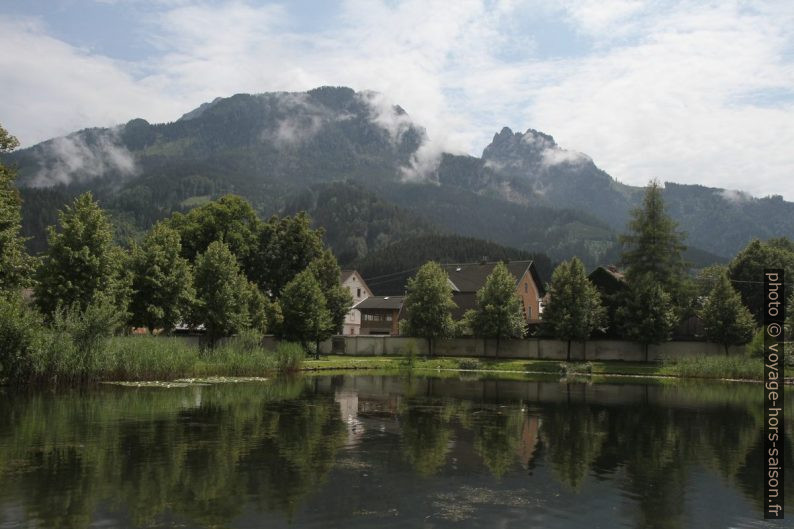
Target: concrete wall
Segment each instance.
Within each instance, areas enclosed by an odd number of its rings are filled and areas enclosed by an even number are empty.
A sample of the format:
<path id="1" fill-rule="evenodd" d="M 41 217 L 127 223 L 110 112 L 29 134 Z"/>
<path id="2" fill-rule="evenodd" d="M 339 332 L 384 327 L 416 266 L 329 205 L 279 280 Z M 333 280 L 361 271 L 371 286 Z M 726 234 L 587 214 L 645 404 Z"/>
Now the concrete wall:
<path id="1" fill-rule="evenodd" d="M 413 344 L 418 355 L 428 355 L 428 342 L 423 339 L 404 337 L 378 336 L 338 336 L 321 344 L 321 353 L 330 354 L 334 342 L 333 353 L 355 356 L 398 356 L 407 354 L 409 344 Z M 571 360 L 614 360 L 641 361 L 645 360 L 645 349 L 641 343 L 618 340 L 594 340 L 586 342 L 571 342 Z M 553 339 L 531 338 L 522 340 L 500 340 L 498 358 L 547 359 L 566 360 L 568 346 L 567 342 Z M 493 358 L 497 356 L 496 341 L 473 338 L 456 338 L 452 339 L 435 340 L 433 353 L 438 356 L 465 356 Z M 657 361 L 664 357 L 678 357 L 700 355 L 724 355 L 723 345 L 706 342 L 692 341 L 677 341 L 648 346 L 647 361 Z M 744 346 L 732 346 L 729 350 L 729 354 L 741 354 L 744 350 Z"/>

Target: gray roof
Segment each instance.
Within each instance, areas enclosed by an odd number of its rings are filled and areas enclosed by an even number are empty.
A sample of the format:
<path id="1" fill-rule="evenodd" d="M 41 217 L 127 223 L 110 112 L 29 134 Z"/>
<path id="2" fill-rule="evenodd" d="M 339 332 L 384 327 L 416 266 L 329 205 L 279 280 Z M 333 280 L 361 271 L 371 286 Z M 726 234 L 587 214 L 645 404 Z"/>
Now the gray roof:
<path id="1" fill-rule="evenodd" d="M 355 273 L 355 270 L 341 270 L 340 277 L 340 283 L 344 283 L 349 277 Z"/>
<path id="2" fill-rule="evenodd" d="M 363 300 L 352 308 L 360 310 L 377 309 L 393 309 L 400 310 L 404 300 L 404 296 L 372 296 Z"/>

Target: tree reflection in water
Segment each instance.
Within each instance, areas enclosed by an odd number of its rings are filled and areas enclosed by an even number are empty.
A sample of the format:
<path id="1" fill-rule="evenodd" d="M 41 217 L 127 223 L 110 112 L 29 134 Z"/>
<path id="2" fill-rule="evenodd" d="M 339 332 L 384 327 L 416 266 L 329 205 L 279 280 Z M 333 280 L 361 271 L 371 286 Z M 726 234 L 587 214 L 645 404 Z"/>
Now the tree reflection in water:
<path id="1" fill-rule="evenodd" d="M 197 527 L 227 526 L 247 512 L 279 513 L 283 520 L 295 520 L 318 495 L 358 494 L 357 506 L 366 505 L 371 491 L 350 481 L 358 478 L 334 466 L 337 453 L 345 447 L 368 472 L 383 472 L 389 497 L 404 497 L 417 521 L 432 514 L 431 490 L 422 491 L 414 478 L 426 478 L 427 488 L 467 479 L 465 490 L 490 490 L 506 480 L 543 504 L 557 497 L 588 497 L 608 488 L 617 489 L 625 500 L 624 509 L 633 526 L 651 528 L 688 527 L 691 503 L 686 496 L 694 478 L 706 472 L 721 479 L 724 485 L 742 493 L 754 508 L 746 517 L 760 517 L 762 482 L 762 394 L 755 385 L 711 386 L 567 386 L 558 382 L 473 380 L 383 377 L 316 377 L 249 383 L 163 388 L 100 387 L 93 390 L 15 394 L 8 390 L 0 397 L 0 523 L 9 519 L 45 527 L 88 527 L 97 521 L 100 512 L 113 512 L 133 528 L 184 520 Z M 346 443 L 349 432 L 334 396 L 342 387 L 352 414 L 365 407 L 382 432 L 362 414 L 355 444 Z M 793 472 L 788 472 L 787 501 L 794 500 Z M 789 420 L 786 456 L 792 462 L 792 431 Z M 329 512 L 342 507 L 330 505 L 328 514 L 350 520 L 351 513 Z M 394 452 L 404 464 L 392 463 L 380 455 Z M 538 474 L 553 478 L 553 483 L 536 481 Z M 383 443 L 383 450 L 367 451 L 375 443 Z M 471 504 L 459 512 L 473 513 Z M 479 498 L 498 498 L 497 492 Z"/>

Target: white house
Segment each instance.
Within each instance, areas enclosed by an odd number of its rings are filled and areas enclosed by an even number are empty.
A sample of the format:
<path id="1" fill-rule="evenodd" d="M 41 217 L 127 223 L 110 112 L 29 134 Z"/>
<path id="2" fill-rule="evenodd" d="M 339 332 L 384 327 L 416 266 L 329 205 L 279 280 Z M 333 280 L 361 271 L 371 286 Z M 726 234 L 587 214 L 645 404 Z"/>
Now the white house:
<path id="1" fill-rule="evenodd" d="M 353 302 L 352 306 L 355 306 L 365 299 L 374 295 L 373 294 L 363 279 L 357 271 L 353 270 L 341 270 L 340 284 L 345 287 L 350 291 Z M 361 312 L 352 308 L 345 318 L 343 330 L 344 335 L 359 335 L 361 323 Z"/>

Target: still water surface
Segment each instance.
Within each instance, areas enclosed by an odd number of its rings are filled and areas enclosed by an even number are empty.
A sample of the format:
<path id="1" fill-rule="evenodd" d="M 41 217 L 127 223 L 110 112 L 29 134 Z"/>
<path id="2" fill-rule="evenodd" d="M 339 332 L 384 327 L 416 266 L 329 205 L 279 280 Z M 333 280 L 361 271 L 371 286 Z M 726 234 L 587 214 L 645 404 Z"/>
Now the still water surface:
<path id="1" fill-rule="evenodd" d="M 443 527 L 512 528 L 615 527 L 662 528 L 794 527 L 793 523 L 765 523 L 762 518 L 762 387 L 750 384 L 591 384 L 550 380 L 512 380 L 342 375 L 166 388 L 105 386 L 90 390 L 20 395 L 0 390 L 0 528 L 115 527 L 245 528 L 264 527 L 424 528 Z M 789 426 L 787 502 L 794 523 L 794 458 Z M 788 410 L 794 410 L 793 393 L 788 394 Z"/>

